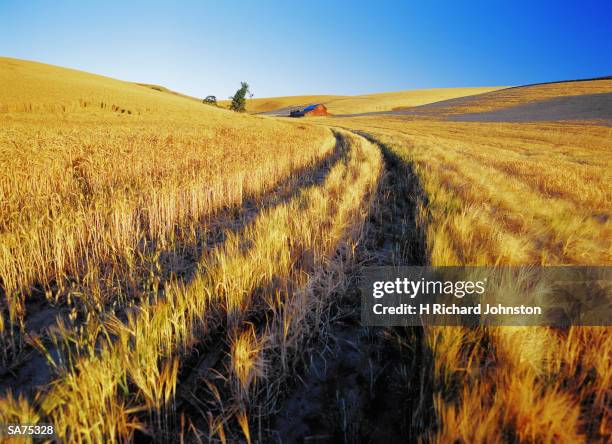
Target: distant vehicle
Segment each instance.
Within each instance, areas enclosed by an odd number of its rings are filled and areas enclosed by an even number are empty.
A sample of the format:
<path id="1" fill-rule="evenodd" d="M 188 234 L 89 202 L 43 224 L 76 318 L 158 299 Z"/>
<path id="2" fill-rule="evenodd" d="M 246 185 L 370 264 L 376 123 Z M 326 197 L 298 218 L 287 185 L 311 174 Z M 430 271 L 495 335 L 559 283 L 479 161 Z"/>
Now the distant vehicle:
<path id="1" fill-rule="evenodd" d="M 299 109 L 290 111 L 289 117 L 293 117 L 316 116 L 328 116 L 330 115 L 325 105 L 321 104 L 314 104 L 308 106 L 302 110 Z"/>
<path id="2" fill-rule="evenodd" d="M 216 105 L 217 105 L 217 101 L 216 96 L 212 95 L 210 95 L 203 99 L 203 103 L 207 104 Z"/>

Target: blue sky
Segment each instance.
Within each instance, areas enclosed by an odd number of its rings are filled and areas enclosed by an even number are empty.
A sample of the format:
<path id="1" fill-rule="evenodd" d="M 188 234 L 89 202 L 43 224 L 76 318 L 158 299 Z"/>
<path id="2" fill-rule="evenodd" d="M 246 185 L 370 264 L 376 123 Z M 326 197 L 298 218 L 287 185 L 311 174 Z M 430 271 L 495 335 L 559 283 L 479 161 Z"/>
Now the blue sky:
<path id="1" fill-rule="evenodd" d="M 198 96 L 214 94 L 223 99 L 234 92 L 242 79 L 249 82 L 256 97 L 315 93 L 350 94 L 436 87 L 514 85 L 557 80 L 612 75 L 612 3 L 608 1 L 529 1 L 447 2 L 422 0 L 398 2 L 380 1 L 289 0 L 137 2 L 121 1 L 0 1 L 0 55 L 33 60 L 80 69 L 125 80 L 162 84 L 175 90 Z"/>

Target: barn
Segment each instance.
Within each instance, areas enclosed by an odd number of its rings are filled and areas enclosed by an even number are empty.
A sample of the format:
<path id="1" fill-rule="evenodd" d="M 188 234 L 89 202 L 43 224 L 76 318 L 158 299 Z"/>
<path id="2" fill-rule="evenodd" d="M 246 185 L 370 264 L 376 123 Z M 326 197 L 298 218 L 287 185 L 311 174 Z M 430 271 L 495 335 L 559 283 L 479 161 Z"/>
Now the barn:
<path id="1" fill-rule="evenodd" d="M 322 104 L 314 104 L 306 107 L 302 110 L 298 109 L 299 110 L 294 110 L 290 112 L 290 117 L 318 116 L 326 116 L 330 115 L 328 112 L 326 107 Z"/>

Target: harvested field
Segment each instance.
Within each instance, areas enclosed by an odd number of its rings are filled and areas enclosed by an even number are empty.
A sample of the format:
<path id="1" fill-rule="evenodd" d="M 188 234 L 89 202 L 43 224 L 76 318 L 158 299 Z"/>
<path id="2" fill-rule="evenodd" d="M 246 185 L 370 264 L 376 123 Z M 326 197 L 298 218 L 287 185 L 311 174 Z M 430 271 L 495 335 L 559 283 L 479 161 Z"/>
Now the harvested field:
<path id="1" fill-rule="evenodd" d="M 517 122 L 577 120 L 602 121 L 612 121 L 612 93 L 601 93 L 599 94 L 589 94 L 559 97 L 515 106 L 487 112 L 466 114 L 455 116 L 451 116 L 451 120 L 462 121 L 482 121 Z"/>
<path id="2" fill-rule="evenodd" d="M 610 113 L 609 95 L 612 88 L 612 78 L 602 78 L 604 79 L 554 83 L 508 88 L 476 95 L 441 101 L 421 106 L 397 108 L 387 114 L 441 118 L 449 117 L 455 120 L 476 121 L 520 121 L 524 122 L 540 120 L 594 120 L 609 119 Z"/>

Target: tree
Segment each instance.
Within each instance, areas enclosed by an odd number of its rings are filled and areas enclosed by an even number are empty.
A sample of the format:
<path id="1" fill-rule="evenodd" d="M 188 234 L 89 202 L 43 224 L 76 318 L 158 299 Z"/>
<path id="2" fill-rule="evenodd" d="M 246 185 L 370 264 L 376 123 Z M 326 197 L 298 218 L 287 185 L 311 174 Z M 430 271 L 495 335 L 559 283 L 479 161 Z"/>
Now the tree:
<path id="1" fill-rule="evenodd" d="M 232 100 L 230 107 L 230 111 L 231 110 L 239 112 L 243 112 L 246 111 L 246 97 L 247 93 L 250 93 L 248 83 L 244 82 L 241 82 L 241 86 L 232 97 L 229 98 Z"/>

